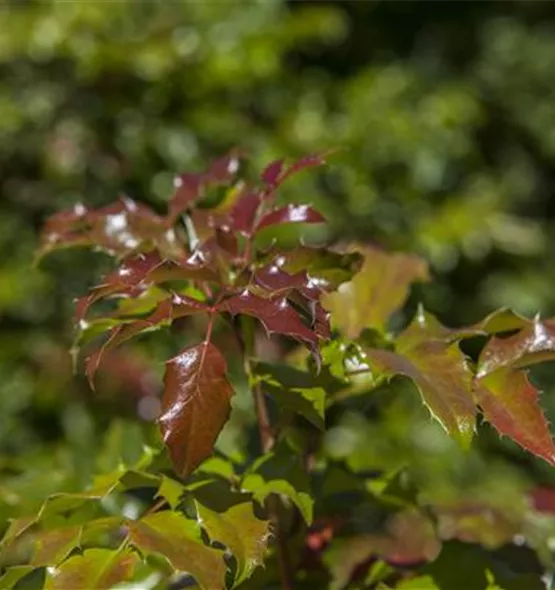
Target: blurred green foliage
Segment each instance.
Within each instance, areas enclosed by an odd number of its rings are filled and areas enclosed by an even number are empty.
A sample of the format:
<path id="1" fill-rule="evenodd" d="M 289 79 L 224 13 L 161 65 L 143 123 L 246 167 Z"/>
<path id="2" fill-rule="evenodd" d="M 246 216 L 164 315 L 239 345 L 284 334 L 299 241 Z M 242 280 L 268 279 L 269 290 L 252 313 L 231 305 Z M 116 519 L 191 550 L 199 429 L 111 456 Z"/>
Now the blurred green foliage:
<path id="1" fill-rule="evenodd" d="M 38 232 L 47 215 L 80 202 L 101 206 L 124 192 L 162 211 L 170 194 L 174 172 L 202 168 L 206 161 L 237 145 L 252 157 L 253 171 L 277 156 L 296 157 L 315 150 L 341 148 L 326 171 L 302 175 L 283 190 L 282 198 L 313 201 L 330 220 L 329 238 L 367 242 L 420 253 L 431 262 L 435 284 L 418 288 L 408 309 L 420 298 L 449 325 L 473 322 L 495 307 L 509 305 L 524 313 L 555 313 L 553 254 L 555 155 L 555 10 L 549 2 L 443 2 L 167 2 L 144 0 L 135 2 L 6 2 L 0 9 L 0 469 L 0 520 L 26 513 L 54 491 L 80 489 L 97 472 L 137 460 L 143 443 L 156 441 L 149 408 L 158 393 L 162 362 L 189 337 L 152 336 L 118 353 L 102 372 L 99 393 L 92 394 L 82 378 L 72 376 L 70 359 L 72 302 L 109 266 L 103 255 L 78 252 L 59 253 L 32 268 Z M 513 510 L 534 485 L 555 485 L 551 469 L 484 431 L 470 455 L 463 454 L 429 420 L 413 392 L 396 388 L 393 395 L 355 398 L 350 412 L 331 417 L 324 452 L 354 470 L 398 469 L 409 463 L 423 494 L 446 500 L 457 494 L 500 499 Z M 246 453 L 252 437 L 242 428 L 252 422 L 249 395 L 240 388 L 231 425 L 220 438 L 219 448 L 239 460 Z M 555 416 L 553 369 L 539 369 L 534 377 L 546 390 L 542 404 Z"/>

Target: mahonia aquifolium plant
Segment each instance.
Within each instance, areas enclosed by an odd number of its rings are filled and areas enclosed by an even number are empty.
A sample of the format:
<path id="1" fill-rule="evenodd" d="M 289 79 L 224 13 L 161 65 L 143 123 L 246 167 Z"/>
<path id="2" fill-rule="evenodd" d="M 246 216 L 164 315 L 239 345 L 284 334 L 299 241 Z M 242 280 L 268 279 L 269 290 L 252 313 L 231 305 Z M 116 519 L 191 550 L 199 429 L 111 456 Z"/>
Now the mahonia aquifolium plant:
<path id="1" fill-rule="evenodd" d="M 466 328 L 449 329 L 421 307 L 409 325 L 397 335 L 389 331 L 391 316 L 403 307 L 413 282 L 430 280 L 427 264 L 416 255 L 387 253 L 371 246 L 327 247 L 279 241 L 279 232 L 286 227 L 326 223 L 323 215 L 305 203 L 275 204 L 280 187 L 299 171 L 324 164 L 324 155 L 310 155 L 288 166 L 282 159 L 268 164 L 255 185 L 239 180 L 240 158 L 233 152 L 215 161 L 205 172 L 180 174 L 165 216 L 125 196 L 101 210 L 81 205 L 52 216 L 44 226 L 40 256 L 61 248 L 84 246 L 103 250 L 116 258 L 116 268 L 76 304 L 74 357 L 81 347 L 93 348 L 85 358 L 85 371 L 92 388 L 103 357 L 130 339 L 197 316 L 202 329 L 197 340 L 166 362 L 159 426 L 163 448 L 146 450 L 139 463 L 100 476 L 81 494 L 57 494 L 47 499 L 38 514 L 12 521 L 0 545 L 4 573 L 0 585 L 4 589 L 32 579 L 38 588 L 167 588 L 189 583 L 205 590 L 240 588 L 347 587 L 370 567 L 366 587 L 419 581 L 418 565 L 435 561 L 448 537 L 487 543 L 460 525 L 467 512 L 414 502 L 399 503 L 379 530 L 360 532 L 349 518 L 349 510 L 330 511 L 323 481 L 338 467 L 325 462 L 318 450 L 326 427 L 326 414 L 360 393 L 386 386 L 397 375 L 412 381 L 434 420 L 465 449 L 471 445 L 478 415 L 525 449 L 555 465 L 555 448 L 535 390 L 526 373 L 527 365 L 555 358 L 555 322 L 528 319 L 503 309 Z M 227 368 L 229 352 L 218 346 L 215 334 L 222 330 L 231 333 L 252 395 L 259 433 L 259 454 L 241 466 L 213 448 L 229 417 L 234 390 Z M 147 489 L 151 500 L 137 519 L 109 510 L 110 499 Z M 276 364 L 259 357 L 257 346 L 261 333 L 300 345 Z M 355 488 L 359 504 L 389 497 L 362 476 Z M 485 341 L 476 359 L 465 356 L 458 343 L 479 336 Z M 113 303 L 110 313 L 95 312 L 104 301 Z M 520 532 L 518 522 L 509 534 Z M 344 474 L 344 482 L 357 476 Z"/>

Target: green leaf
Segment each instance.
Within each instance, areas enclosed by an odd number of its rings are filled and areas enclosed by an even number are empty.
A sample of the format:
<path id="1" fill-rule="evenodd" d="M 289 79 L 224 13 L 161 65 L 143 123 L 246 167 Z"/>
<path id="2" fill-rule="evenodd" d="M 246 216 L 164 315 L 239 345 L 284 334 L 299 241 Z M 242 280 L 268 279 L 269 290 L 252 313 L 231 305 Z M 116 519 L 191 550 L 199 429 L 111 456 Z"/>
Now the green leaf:
<path id="1" fill-rule="evenodd" d="M 224 544 L 233 554 L 237 561 L 237 571 L 234 585 L 236 586 L 249 577 L 255 568 L 262 564 L 270 534 L 270 525 L 269 521 L 258 519 L 254 514 L 252 502 L 248 501 L 231 507 L 222 514 L 209 509 L 197 502 L 197 512 L 201 525 L 207 532 L 211 540 L 216 540 Z"/>
<path id="2" fill-rule="evenodd" d="M 325 308 L 331 312 L 332 324 L 344 335 L 350 338 L 357 338 L 364 328 L 374 328 L 382 332 L 386 330 L 389 317 L 403 305 L 409 293 L 410 286 L 414 281 L 429 281 L 429 273 L 427 263 L 419 257 L 403 253 L 390 254 L 372 247 L 366 247 L 360 251 L 364 254 L 364 263 L 361 269 L 352 280 L 339 286 L 338 290 L 325 296 L 322 301 Z"/>
<path id="3" fill-rule="evenodd" d="M 436 340 L 431 340 L 420 343 L 413 347 L 397 352 L 375 349 L 366 349 L 367 361 L 375 374 L 388 378 L 399 374 L 411 378 L 432 415 L 450 435 L 457 439 L 464 448 L 469 447 L 475 428 L 475 418 L 476 410 L 472 395 L 472 373 L 463 354 L 457 344 L 449 344 Z"/>
<path id="4" fill-rule="evenodd" d="M 322 388 L 299 389 L 286 389 L 268 384 L 263 387 L 263 391 L 269 394 L 281 410 L 297 413 L 303 416 L 317 428 L 321 430 L 325 429 L 324 417 L 326 393 Z"/>
<path id="5" fill-rule="evenodd" d="M 137 561 L 137 556 L 128 549 L 121 550 L 99 549 L 87 549 L 82 555 L 76 555 L 70 558 L 57 568 L 48 568 L 45 590 L 75 590 L 79 589 L 96 590 L 108 590 L 115 585 L 132 577 Z"/>
<path id="6" fill-rule="evenodd" d="M 442 590 L 435 582 L 431 576 L 419 576 L 411 579 L 401 581 L 400 583 L 395 586 L 396 589 L 403 590 Z"/>
<path id="7" fill-rule="evenodd" d="M 175 480 L 164 475 L 162 475 L 160 485 L 158 489 L 157 496 L 165 498 L 172 509 L 176 509 L 185 490 L 184 486 Z"/>
<path id="8" fill-rule="evenodd" d="M 245 475 L 241 486 L 243 490 L 252 492 L 257 501 L 262 502 L 272 493 L 283 495 L 294 503 L 298 508 L 307 524 L 312 523 L 313 513 L 313 503 L 308 476 L 303 467 L 301 458 L 285 445 L 280 445 L 276 451 L 272 451 L 257 459 Z"/>
<path id="9" fill-rule="evenodd" d="M 165 557 L 176 571 L 185 571 L 191 574 L 204 590 L 212 590 L 225 587 L 225 580 L 226 568 L 223 558 L 223 552 L 206 546 L 201 541 L 199 528 L 196 522 L 189 520 L 179 513 L 170 511 L 164 511 L 151 514 L 137 521 L 129 522 L 129 541 L 143 553 L 158 553 Z"/>
<path id="10" fill-rule="evenodd" d="M 0 578 L 0 588 L 3 590 L 12 590 L 20 580 L 35 569 L 34 566 L 24 565 L 22 566 L 16 566 L 8 568 L 5 572 Z"/>

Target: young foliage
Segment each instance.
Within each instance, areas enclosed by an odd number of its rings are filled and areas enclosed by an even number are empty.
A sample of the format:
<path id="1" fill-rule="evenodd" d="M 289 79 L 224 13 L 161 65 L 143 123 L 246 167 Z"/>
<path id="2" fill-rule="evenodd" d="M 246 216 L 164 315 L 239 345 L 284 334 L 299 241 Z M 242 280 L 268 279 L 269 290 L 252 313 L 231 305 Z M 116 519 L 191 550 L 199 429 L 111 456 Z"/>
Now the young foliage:
<path id="1" fill-rule="evenodd" d="M 330 419 L 336 435 L 350 403 L 369 392 L 395 392 L 403 378 L 413 384 L 433 419 L 469 453 L 479 416 L 524 448 L 555 466 L 555 448 L 534 387 L 524 367 L 555 358 L 555 321 L 524 318 L 508 310 L 498 311 L 469 327 L 450 329 L 420 307 L 414 319 L 397 334 L 390 329 L 393 314 L 400 317 L 413 282 L 431 280 L 427 263 L 415 255 L 385 252 L 370 246 L 339 248 L 307 245 L 300 237 L 296 246 L 280 241 L 282 226 L 324 223 L 324 217 L 308 204 L 277 204 L 277 193 L 283 183 L 303 169 L 323 164 L 323 156 L 308 156 L 287 167 L 282 159 L 269 164 L 254 184 L 238 180 L 239 154 L 232 151 L 200 173 L 179 174 L 165 216 L 127 197 L 97 211 L 79 204 L 70 212 L 57 213 L 45 224 L 39 256 L 70 246 L 92 246 L 115 256 L 117 267 L 76 304 L 75 355 L 86 346 L 85 372 L 92 386 L 102 361 L 117 347 L 142 334 L 197 319 L 202 333 L 166 362 L 158 427 L 166 450 L 157 454 L 148 448 L 139 462 L 99 475 L 88 490 L 79 494 L 57 494 L 47 499 L 35 515 L 13 520 L 0 544 L 1 587 L 16 587 L 43 572 L 42 588 L 109 588 L 124 583 L 165 587 L 186 571 L 186 583 L 208 590 L 276 584 L 275 568 L 257 568 L 267 559 L 276 564 L 283 589 L 302 579 L 310 587 L 413 587 L 421 582 L 439 588 L 436 567 L 453 543 L 475 543 L 492 550 L 520 535 L 541 546 L 546 532 L 528 532 L 539 511 L 527 504 L 510 518 L 501 507 L 479 498 L 470 503 L 418 493 L 408 465 L 368 471 L 347 447 L 359 436 L 354 429 L 338 448 L 329 451 Z M 229 420 L 236 383 L 227 366 L 238 359 L 254 398 L 261 451 L 233 462 L 213 453 L 218 437 Z M 261 334 L 279 337 L 281 362 L 271 362 L 256 350 Z M 484 558 L 481 577 L 497 584 L 499 571 Z M 463 342 L 481 342 L 471 358 Z M 120 507 L 131 501 L 133 510 Z"/>

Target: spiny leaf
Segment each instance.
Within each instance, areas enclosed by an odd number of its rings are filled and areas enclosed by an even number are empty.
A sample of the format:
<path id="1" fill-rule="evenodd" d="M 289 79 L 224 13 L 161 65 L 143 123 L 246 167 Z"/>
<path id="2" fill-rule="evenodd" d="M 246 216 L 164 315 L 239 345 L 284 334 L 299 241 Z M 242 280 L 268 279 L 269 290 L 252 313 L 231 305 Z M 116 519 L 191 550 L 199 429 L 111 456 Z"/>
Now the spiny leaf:
<path id="1" fill-rule="evenodd" d="M 252 492 L 256 501 L 263 502 L 268 495 L 272 493 L 283 495 L 296 505 L 307 524 L 312 523 L 313 511 L 313 504 L 308 477 L 301 462 L 301 458 L 285 445 L 282 445 L 274 451 L 267 453 L 255 461 L 246 473 L 241 486 L 243 490 Z"/>
<path id="2" fill-rule="evenodd" d="M 158 420 L 164 441 L 169 449 L 175 469 L 182 477 L 188 474 L 211 454 L 216 439 L 228 418 L 233 391 L 226 377 L 226 365 L 225 360 L 217 348 L 211 342 L 206 341 L 200 344 L 184 350 L 166 364 L 165 389 L 162 404 L 162 414 Z"/>
<path id="3" fill-rule="evenodd" d="M 295 205 L 291 204 L 285 207 L 276 209 L 262 216 L 256 225 L 256 232 L 270 226 L 286 223 L 325 223 L 326 219 L 318 211 L 307 205 Z"/>
<path id="4" fill-rule="evenodd" d="M 48 568 L 45 590 L 75 590 L 79 589 L 96 590 L 107 590 L 118 584 L 131 578 L 135 569 L 138 560 L 136 554 L 127 549 L 120 550 L 102 549 L 93 548 L 84 551 L 83 555 L 76 555 L 63 562 L 58 568 Z"/>
<path id="5" fill-rule="evenodd" d="M 168 227 L 164 219 L 156 214 L 147 206 L 134 201 L 128 197 L 123 197 L 112 205 L 96 210 L 77 205 L 70 211 L 61 212 L 51 216 L 45 225 L 41 238 L 40 256 L 57 249 L 73 246 L 94 246 L 114 254 L 123 255 L 139 250 L 145 244 L 156 247 L 167 254 L 177 255 L 182 251 L 177 241 L 174 231 Z"/>
<path id="6" fill-rule="evenodd" d="M 156 512 L 136 521 L 129 522 L 129 541 L 143 553 L 157 553 L 163 555 L 176 571 L 185 571 L 191 574 L 204 590 L 212 590 L 225 588 L 225 580 L 226 568 L 223 558 L 223 552 L 204 545 L 201 540 L 198 525 L 177 512 L 169 511 Z"/>
<path id="7" fill-rule="evenodd" d="M 225 512 L 219 513 L 209 509 L 197 502 L 197 512 L 201 525 L 206 531 L 212 541 L 216 540 L 224 544 L 233 554 L 237 561 L 237 570 L 234 587 L 250 576 L 252 572 L 257 566 L 262 564 L 270 536 L 270 521 L 258 519 L 254 514 L 252 503 L 248 501 L 234 505 Z"/>
<path id="8" fill-rule="evenodd" d="M 367 349 L 367 362 L 375 373 L 388 377 L 398 374 L 411 378 L 417 387 L 424 402 L 434 417 L 450 435 L 454 436 L 465 448 L 469 446 L 475 427 L 475 408 L 472 396 L 472 376 L 464 356 L 456 344 L 448 344 L 432 340 L 423 342 L 412 348 L 398 353 L 379 349 Z"/>
<path id="9" fill-rule="evenodd" d="M 264 299 L 246 290 L 240 294 L 226 300 L 219 306 L 223 311 L 227 311 L 233 315 L 244 314 L 255 317 L 262 323 L 269 334 L 278 333 L 298 340 L 306 345 L 312 350 L 316 349 L 318 342 L 318 336 L 303 323 L 299 315 L 293 308 L 285 297 L 279 297 Z"/>
<path id="10" fill-rule="evenodd" d="M 416 256 L 405 254 L 389 254 L 372 247 L 362 249 L 365 259 L 362 269 L 350 282 L 340 285 L 337 292 L 326 295 L 322 301 L 325 308 L 331 312 L 332 322 L 345 336 L 352 338 L 358 337 L 364 328 L 374 328 L 381 331 L 385 331 L 389 317 L 405 302 L 411 284 L 416 281 L 425 281 L 429 279 L 428 267 L 425 261 Z"/>
<path id="11" fill-rule="evenodd" d="M 202 302 L 189 297 L 175 294 L 160 302 L 151 315 L 146 318 L 120 324 L 110 330 L 107 341 L 86 360 L 86 374 L 90 384 L 94 389 L 94 377 L 105 352 L 115 348 L 124 342 L 144 332 L 155 330 L 170 324 L 173 319 L 179 318 L 208 310 L 208 306 Z"/>
<path id="12" fill-rule="evenodd" d="M 181 213 L 187 209 L 199 199 L 203 197 L 203 194 L 206 187 L 214 185 L 224 185 L 230 183 L 233 179 L 239 167 L 239 160 L 238 155 L 234 150 L 228 154 L 214 161 L 206 172 L 198 173 L 186 173 L 176 176 L 174 180 L 174 185 L 176 190 L 169 204 L 169 219 L 173 223 Z"/>
<path id="13" fill-rule="evenodd" d="M 478 362 L 477 376 L 481 377 L 500 368 L 507 367 L 515 368 L 555 359 L 555 320 L 540 321 L 538 318 L 514 335 L 504 338 L 495 336 L 490 339 L 481 352 Z"/>
<path id="14" fill-rule="evenodd" d="M 501 435 L 506 435 L 524 448 L 547 461 L 550 465 L 555 465 L 555 448 L 548 425 L 538 401 L 538 391 L 529 381 L 525 371 L 502 368 L 475 381 L 475 394 L 476 402 L 481 408 L 485 418 L 492 424 Z"/>
<path id="15" fill-rule="evenodd" d="M 237 231 L 246 236 L 252 235 L 255 225 L 256 219 L 261 203 L 261 197 L 256 191 L 246 191 L 238 200 L 233 207 L 230 214 L 230 219 L 232 228 Z"/>

